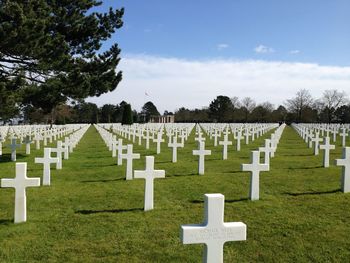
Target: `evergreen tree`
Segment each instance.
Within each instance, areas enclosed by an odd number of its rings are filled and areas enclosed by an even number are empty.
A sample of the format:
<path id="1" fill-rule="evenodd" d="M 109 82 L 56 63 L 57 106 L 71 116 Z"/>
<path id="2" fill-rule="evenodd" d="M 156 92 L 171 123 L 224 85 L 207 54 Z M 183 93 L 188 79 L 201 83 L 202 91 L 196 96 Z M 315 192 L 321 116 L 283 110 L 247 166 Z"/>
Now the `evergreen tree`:
<path id="1" fill-rule="evenodd" d="M 1 105 L 0 114 L 5 115 L 3 107 L 9 109 L 18 108 L 20 103 L 33 105 L 42 109 L 46 112 L 50 112 L 54 107 L 70 99 L 80 101 L 89 96 L 97 96 L 115 89 L 122 78 L 122 73 L 115 70 L 119 61 L 120 50 L 116 43 L 104 52 L 97 54 L 103 42 L 110 38 L 115 31 L 122 26 L 123 9 L 117 10 L 110 9 L 107 13 L 90 12 L 88 11 L 102 3 L 95 0 L 56 1 L 30 0 L 1 0 L 0 5 L 0 99 Z M 11 86 L 14 79 L 18 81 L 23 81 L 22 85 Z"/>
<path id="2" fill-rule="evenodd" d="M 131 105 L 130 104 L 126 104 L 124 107 L 123 113 L 122 124 L 125 125 L 129 125 L 133 124 L 133 113 L 131 107 Z"/>

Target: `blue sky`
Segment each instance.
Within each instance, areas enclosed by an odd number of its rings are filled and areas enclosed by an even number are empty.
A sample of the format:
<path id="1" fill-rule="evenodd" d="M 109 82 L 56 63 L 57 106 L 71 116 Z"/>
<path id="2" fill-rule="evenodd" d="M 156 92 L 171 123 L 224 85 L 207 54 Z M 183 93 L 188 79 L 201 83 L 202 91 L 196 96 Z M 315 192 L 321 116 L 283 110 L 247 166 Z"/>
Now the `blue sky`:
<path id="1" fill-rule="evenodd" d="M 129 68 L 137 62 L 149 64 L 153 69 L 156 65 L 164 67 L 160 62 L 167 59 L 178 62 L 180 68 L 184 62 L 192 63 L 194 68 L 199 63 L 205 63 L 215 67 L 218 63 L 235 62 L 246 63 L 280 63 L 285 66 L 292 62 L 294 66 L 311 64 L 318 68 L 318 81 L 327 68 L 331 70 L 326 74 L 331 79 L 335 79 L 334 86 L 329 82 L 318 87 L 325 89 L 337 88 L 350 91 L 347 80 L 350 63 L 350 0 L 218 0 L 214 1 L 184 0 L 123 0 L 117 1 L 105 0 L 102 6 L 98 7 L 98 11 L 107 11 L 109 6 L 116 8 L 125 7 L 124 26 L 114 34 L 112 39 L 106 42 L 103 48 L 109 47 L 112 42 L 117 42 L 122 50 L 122 59 L 121 68 L 124 73 L 124 83 L 119 88 L 132 91 L 131 83 L 134 77 L 127 74 L 135 73 L 136 68 Z M 253 97 L 254 92 L 242 93 L 248 83 L 230 88 L 224 83 L 215 91 L 211 85 L 206 88 L 213 91 L 197 103 L 193 102 L 186 104 L 186 100 L 182 101 L 184 105 L 172 103 L 167 108 L 167 98 L 152 97 L 148 99 L 161 101 L 160 109 L 173 110 L 180 106 L 197 107 L 208 105 L 215 95 L 222 95 L 243 97 L 252 96 L 258 103 L 268 99 Z M 152 80 L 152 85 L 157 86 L 157 77 L 160 85 L 164 85 L 164 72 L 156 69 L 143 78 L 146 90 L 152 88 L 148 81 Z M 122 94 L 115 94 L 124 99 L 128 99 L 138 111 L 145 98 L 137 100 Z M 285 93 L 289 96 L 303 85 L 288 86 Z M 316 90 L 320 82 L 312 83 L 306 82 L 315 91 L 313 96 L 322 96 Z M 288 97 L 275 98 L 274 104 L 282 104 Z M 92 101 L 101 104 L 109 101 L 103 97 Z M 176 84 L 188 87 L 195 84 L 184 81 Z M 135 94 L 141 94 L 141 87 L 135 87 Z M 262 79 L 260 81 L 275 82 L 271 71 L 271 80 Z M 334 72 L 334 68 L 338 69 L 336 76 L 331 76 L 328 73 Z M 166 73 L 166 79 L 176 82 L 176 76 L 172 79 Z M 301 70 L 296 76 L 305 75 Z M 310 75 L 309 80 L 314 79 L 316 75 Z M 175 70 L 182 71 L 171 63 Z M 143 73 L 139 71 L 136 75 L 140 77 Z M 193 86 L 194 94 L 199 91 Z M 249 87 L 254 90 L 262 87 Z M 203 71 L 196 77 L 201 78 Z M 221 72 L 217 77 L 222 79 Z M 282 79 L 277 73 L 276 78 Z M 215 75 L 212 82 L 215 83 Z M 339 76 L 340 71 L 343 75 Z"/>

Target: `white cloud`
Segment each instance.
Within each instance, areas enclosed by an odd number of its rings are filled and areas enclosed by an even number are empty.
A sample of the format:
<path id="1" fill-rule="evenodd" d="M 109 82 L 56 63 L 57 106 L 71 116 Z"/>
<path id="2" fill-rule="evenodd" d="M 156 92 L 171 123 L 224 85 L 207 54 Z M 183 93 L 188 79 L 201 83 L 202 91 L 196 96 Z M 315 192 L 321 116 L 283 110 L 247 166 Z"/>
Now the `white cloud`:
<path id="1" fill-rule="evenodd" d="M 203 61 L 140 55 L 129 55 L 122 59 L 118 68 L 123 71 L 123 79 L 115 91 L 96 98 L 91 98 L 87 100 L 96 103 L 100 106 L 106 103 L 117 104 L 124 100 L 132 104 L 133 108 L 139 111 L 144 103 L 150 100 L 156 105 L 161 113 L 165 110 L 172 111 L 183 106 L 189 108 L 200 108 L 208 105 L 218 95 L 245 97 L 251 97 L 259 103 L 269 101 L 277 106 L 294 96 L 299 89 L 308 89 L 315 98 L 320 97 L 325 89 L 336 89 L 340 91 L 349 91 L 350 83 L 350 67 L 326 66 L 310 63 L 296 63 L 273 61 L 251 60 L 234 60 L 216 59 Z M 145 96 L 145 90 L 150 95 Z"/>
<path id="2" fill-rule="evenodd" d="M 153 31 L 152 30 L 148 28 L 146 28 L 142 31 L 145 33 L 149 33 Z"/>
<path id="3" fill-rule="evenodd" d="M 219 44 L 217 45 L 217 49 L 220 51 L 229 47 L 229 45 L 224 43 Z"/>
<path id="4" fill-rule="evenodd" d="M 299 54 L 300 52 L 300 50 L 290 50 L 289 53 L 292 54 Z"/>
<path id="5" fill-rule="evenodd" d="M 255 52 L 260 54 L 267 53 L 272 53 L 276 51 L 274 49 L 263 45 L 260 45 L 254 48 L 254 50 Z"/>

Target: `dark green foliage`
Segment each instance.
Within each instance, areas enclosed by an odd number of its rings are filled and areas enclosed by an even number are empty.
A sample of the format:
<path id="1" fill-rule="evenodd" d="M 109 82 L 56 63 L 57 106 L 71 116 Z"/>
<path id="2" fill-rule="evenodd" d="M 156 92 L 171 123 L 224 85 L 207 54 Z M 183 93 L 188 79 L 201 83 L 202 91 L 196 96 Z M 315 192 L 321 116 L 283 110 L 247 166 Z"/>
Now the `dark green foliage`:
<path id="1" fill-rule="evenodd" d="M 130 104 L 126 104 L 124 107 L 123 112 L 122 124 L 125 125 L 129 125 L 133 124 L 133 113 L 131 107 L 131 105 Z"/>
<path id="2" fill-rule="evenodd" d="M 98 123 L 99 121 L 99 110 L 96 104 L 92 103 L 82 103 L 77 105 L 73 108 L 76 110 L 77 117 L 79 121 L 77 122 L 82 123 Z"/>
<path id="3" fill-rule="evenodd" d="M 149 101 L 147 102 L 146 102 L 142 108 L 141 114 L 143 118 L 146 122 L 148 122 L 151 116 L 159 116 L 160 114 L 156 106 L 152 103 L 154 102 Z"/>
<path id="4" fill-rule="evenodd" d="M 218 122 L 226 122 L 230 120 L 231 119 L 231 115 L 233 111 L 233 106 L 229 97 L 225 96 L 217 96 L 217 98 L 212 101 L 209 106 L 209 114 L 212 120 Z"/>
<path id="5" fill-rule="evenodd" d="M 23 87 L 24 83 L 23 84 L 23 79 L 20 77 L 16 77 L 7 81 L 1 81 L 1 77 L 0 80 L 0 119 L 1 119 L 5 121 L 13 117 L 17 114 L 18 114 L 19 110 L 17 106 L 20 102 L 20 94 L 16 92 L 13 92 L 19 87 Z"/>
<path id="6" fill-rule="evenodd" d="M 108 104 L 106 104 L 102 106 L 101 111 L 101 117 L 100 121 L 103 123 L 111 123 L 113 118 L 113 116 L 116 110 L 116 107 L 114 105 Z"/>
<path id="7" fill-rule="evenodd" d="M 350 104 L 348 105 L 344 105 L 338 108 L 335 112 L 336 121 L 338 122 L 345 123 L 350 123 Z"/>
<path id="8" fill-rule="evenodd" d="M 119 62 L 120 49 L 117 44 L 112 45 L 109 50 L 99 54 L 95 53 L 100 49 L 102 42 L 110 38 L 114 31 L 122 26 L 122 18 L 124 10 L 110 10 L 105 14 L 93 12 L 88 13 L 89 9 L 102 4 L 95 0 L 55 1 L 31 0 L 27 1 L 17 0 L 2 0 L 0 4 L 0 84 L 1 90 L 15 77 L 19 77 L 24 80 L 26 85 L 17 86 L 10 94 L 14 97 L 20 97 L 23 104 L 30 104 L 42 108 L 45 112 L 49 112 L 57 105 L 70 99 L 81 100 L 89 96 L 99 95 L 115 89 L 122 78 L 122 73 L 115 70 Z M 13 107 L 17 106 L 13 101 L 6 102 Z M 4 92 L 0 92 L 0 98 L 4 98 Z"/>

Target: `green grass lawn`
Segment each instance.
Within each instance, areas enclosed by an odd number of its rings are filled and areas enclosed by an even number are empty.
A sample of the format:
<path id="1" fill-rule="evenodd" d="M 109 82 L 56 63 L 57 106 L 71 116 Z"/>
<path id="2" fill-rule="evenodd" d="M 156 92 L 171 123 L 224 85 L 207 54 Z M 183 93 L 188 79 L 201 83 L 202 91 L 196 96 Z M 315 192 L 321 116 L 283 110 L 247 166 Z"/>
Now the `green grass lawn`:
<path id="1" fill-rule="evenodd" d="M 336 150 L 331 152 L 331 168 L 322 168 L 322 152 L 317 157 L 292 128 L 287 127 L 283 134 L 275 158 L 271 159 L 270 172 L 260 173 L 260 201 L 248 201 L 249 187 L 249 173 L 240 171 L 240 164 L 250 162 L 250 151 L 262 145 L 270 132 L 246 146 L 242 140 L 242 150 L 236 153 L 234 145 L 229 148 L 228 160 L 222 161 L 222 146 L 213 148 L 213 142 L 207 139 L 206 148 L 212 149 L 212 155 L 206 157 L 206 173 L 202 176 L 197 175 L 197 156 L 192 156 L 192 150 L 197 148 L 193 132 L 185 147 L 178 150 L 178 163 L 171 163 L 171 149 L 162 143 L 162 153 L 156 156 L 155 169 L 165 169 L 167 178 L 155 180 L 155 210 L 143 212 L 144 180 L 124 181 L 126 161 L 119 167 L 95 129 L 91 126 L 67 161 L 63 160 L 63 170 L 51 170 L 51 187 L 27 188 L 27 223 L 13 224 L 14 189 L 0 189 L 0 262 L 202 262 L 203 245 L 183 245 L 179 238 L 181 224 L 202 224 L 204 208 L 203 197 L 204 193 L 222 193 L 225 197 L 225 222 L 244 222 L 247 226 L 247 241 L 226 243 L 224 249 L 224 262 L 350 262 L 350 194 L 340 193 L 341 167 L 334 167 L 334 159 L 342 157 L 339 137 Z M 18 152 L 18 162 L 28 162 L 28 177 L 38 177 L 42 175 L 42 165 L 33 163 L 34 157 L 43 156 L 43 150 L 35 151 L 32 144 L 32 154 L 26 157 L 24 145 Z M 9 161 L 9 150 L 4 148 L 4 156 L 0 158 L 0 178 L 14 177 L 15 164 Z M 141 159 L 134 161 L 134 169 L 144 170 L 145 155 L 156 155 L 156 144 L 152 143 L 149 151 L 135 143 L 133 151 L 141 154 Z"/>

